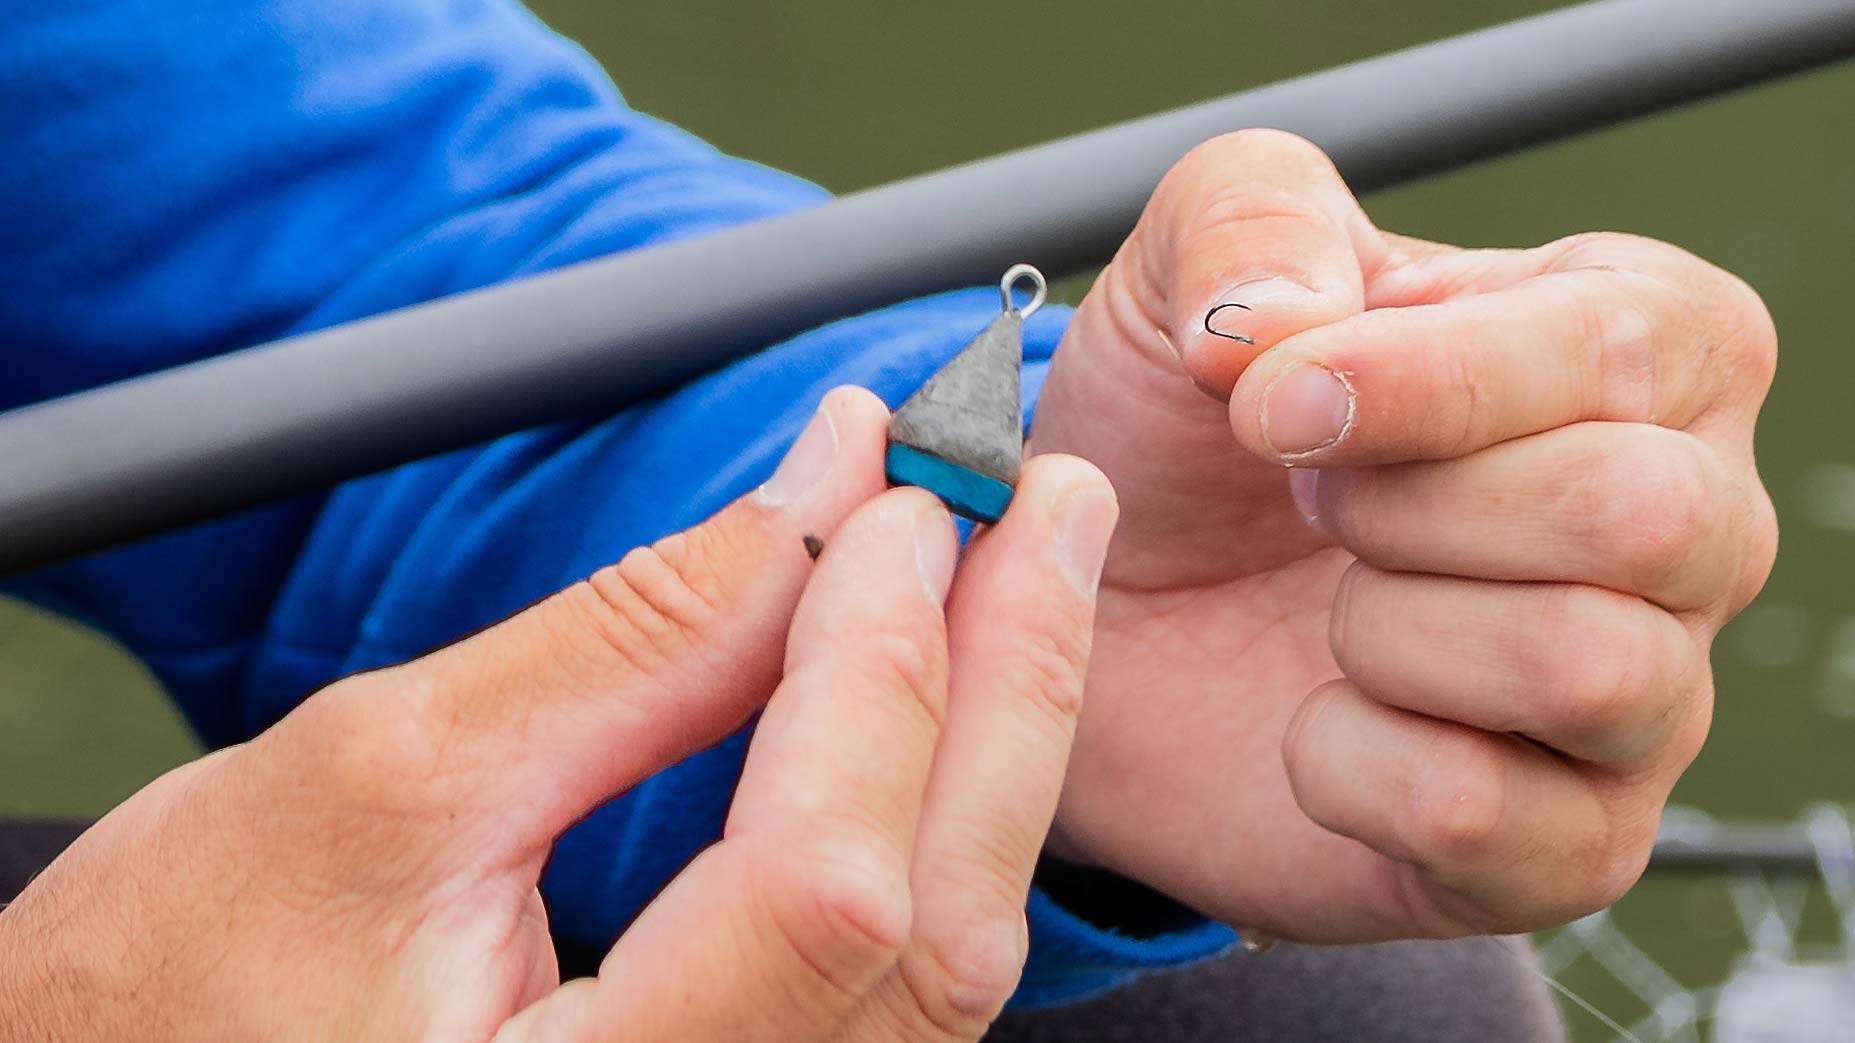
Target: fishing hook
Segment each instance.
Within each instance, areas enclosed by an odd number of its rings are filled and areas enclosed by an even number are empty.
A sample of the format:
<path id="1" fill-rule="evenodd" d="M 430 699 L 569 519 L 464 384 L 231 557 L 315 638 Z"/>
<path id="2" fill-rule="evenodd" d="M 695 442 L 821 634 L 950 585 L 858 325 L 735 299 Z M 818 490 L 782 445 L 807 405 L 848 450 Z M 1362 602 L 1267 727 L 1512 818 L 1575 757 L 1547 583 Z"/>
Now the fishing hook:
<path id="1" fill-rule="evenodd" d="M 1253 346 L 1255 342 L 1253 338 L 1242 334 L 1225 332 L 1216 328 L 1212 325 L 1213 318 L 1221 311 L 1228 308 L 1237 308 L 1246 311 L 1254 311 L 1249 306 L 1236 302 L 1226 302 L 1215 306 L 1207 313 L 1204 319 L 1204 326 L 1206 331 L 1216 336 L 1234 340 Z"/>

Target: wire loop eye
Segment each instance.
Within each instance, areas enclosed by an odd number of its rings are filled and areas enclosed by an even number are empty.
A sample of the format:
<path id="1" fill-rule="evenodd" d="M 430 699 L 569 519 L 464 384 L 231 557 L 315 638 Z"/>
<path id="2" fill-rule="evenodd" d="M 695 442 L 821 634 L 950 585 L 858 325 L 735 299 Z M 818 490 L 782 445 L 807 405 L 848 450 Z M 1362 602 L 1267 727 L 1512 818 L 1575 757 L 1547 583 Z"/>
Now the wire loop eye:
<path id="1" fill-rule="evenodd" d="M 1003 311 L 1018 311 L 1023 318 L 1027 318 L 1043 305 L 1047 296 L 1047 283 L 1041 272 L 1032 265 L 1021 263 L 1012 266 L 1003 275 L 1000 284 Z M 1021 309 L 1016 306 L 1013 296 L 1013 286 L 1027 279 L 1032 286 L 1030 302 Z"/>

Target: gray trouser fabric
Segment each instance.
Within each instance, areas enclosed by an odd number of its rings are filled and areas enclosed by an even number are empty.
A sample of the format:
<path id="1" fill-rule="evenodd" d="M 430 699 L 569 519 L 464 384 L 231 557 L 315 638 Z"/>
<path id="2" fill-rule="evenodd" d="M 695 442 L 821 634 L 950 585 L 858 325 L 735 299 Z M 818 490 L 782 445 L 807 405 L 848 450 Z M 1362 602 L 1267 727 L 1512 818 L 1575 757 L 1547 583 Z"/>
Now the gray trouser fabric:
<path id="1" fill-rule="evenodd" d="M 1565 1037 L 1550 997 L 1523 941 L 1479 938 L 1456 942 L 1408 942 L 1373 946 L 1317 948 L 1282 944 L 1261 955 L 1241 952 L 1180 970 L 1150 975 L 1099 997 L 1060 1008 L 1005 1015 L 986 1038 L 991 1043 L 1467 1043 L 1559 1043 Z M 12 898 L 84 828 L 80 823 L 0 821 L 0 904 Z M 562 952 L 564 970 L 588 973 L 597 963 L 596 955 Z"/>
<path id="2" fill-rule="evenodd" d="M 1308 947 L 1280 944 L 1265 953 L 1238 952 L 1184 969 L 1144 977 L 1100 997 L 1053 1009 L 1005 1015 L 987 1037 L 988 1043 L 1410 1043 L 1561 1043 L 1566 1033 L 1530 950 L 1522 939 L 1473 938 L 1454 942 L 1405 942 L 1353 947 Z"/>

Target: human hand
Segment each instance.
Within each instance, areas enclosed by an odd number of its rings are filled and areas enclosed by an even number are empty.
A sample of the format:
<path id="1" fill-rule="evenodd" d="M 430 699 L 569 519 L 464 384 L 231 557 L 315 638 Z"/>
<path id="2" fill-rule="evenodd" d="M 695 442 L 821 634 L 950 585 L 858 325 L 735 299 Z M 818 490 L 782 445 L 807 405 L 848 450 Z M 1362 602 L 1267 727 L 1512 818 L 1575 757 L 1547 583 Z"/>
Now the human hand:
<path id="1" fill-rule="evenodd" d="M 1088 653 L 1094 585 L 1116 509 L 1097 471 L 1070 458 L 1035 462 L 1003 521 L 973 544 L 955 580 L 956 536 L 945 510 L 919 490 L 880 492 L 886 411 L 867 393 L 835 392 L 772 481 L 702 526 L 662 541 L 481 634 L 403 666 L 351 677 L 318 693 L 268 733 L 165 775 L 102 820 L 0 914 L 0 1040 L 364 1039 L 586 1043 L 601 1040 L 976 1039 L 1013 989 L 1025 952 L 1023 898 L 1058 796 Z M 766 702 L 723 839 L 702 854 L 642 913 L 593 978 L 561 986 L 536 883 L 555 837 L 605 799 L 736 729 Z M 815 567 L 800 542 L 809 532 L 830 540 Z"/>
<path id="2" fill-rule="evenodd" d="M 1711 713 L 1710 640 L 1763 584 L 1776 549 L 1775 516 L 1753 466 L 1753 424 L 1774 370 L 1775 335 L 1762 302 L 1739 280 L 1671 246 L 1623 235 L 1582 235 L 1530 250 L 1460 250 L 1375 230 L 1319 150 L 1282 132 L 1249 131 L 1204 144 L 1167 175 L 1133 234 L 1087 296 L 1059 350 L 1036 414 L 1032 451 L 1076 453 L 1103 467 L 1124 508 L 1102 584 L 1089 693 L 1051 848 L 1140 880 L 1228 922 L 1305 940 L 1340 941 L 1524 930 L 1562 922 L 1612 902 L 1639 877 L 1671 786 L 1702 745 Z"/>

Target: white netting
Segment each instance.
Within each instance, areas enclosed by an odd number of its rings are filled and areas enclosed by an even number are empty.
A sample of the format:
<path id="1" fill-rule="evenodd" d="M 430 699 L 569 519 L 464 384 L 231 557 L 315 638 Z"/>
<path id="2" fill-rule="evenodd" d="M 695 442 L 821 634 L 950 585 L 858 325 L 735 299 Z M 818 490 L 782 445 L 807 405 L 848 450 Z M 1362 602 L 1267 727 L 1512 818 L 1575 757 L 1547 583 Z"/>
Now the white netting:
<path id="1" fill-rule="evenodd" d="M 1745 870 L 1725 881 L 1732 911 L 1719 910 L 1720 917 L 1736 917 L 1745 939 L 1740 957 L 1722 982 L 1698 985 L 1682 981 L 1628 934 L 1611 910 L 1602 911 L 1536 939 L 1543 970 L 1555 983 L 1569 971 L 1594 964 L 1638 1002 L 1643 1013 L 1630 1024 L 1567 992 L 1568 1002 L 1605 1027 L 1575 1032 L 1580 1040 L 1612 1038 L 1650 1043 L 1849 1043 L 1855 1040 L 1855 838 L 1846 809 L 1824 805 L 1809 810 L 1800 823 L 1815 850 L 1816 875 Z M 1703 845 L 1719 833 L 1720 823 L 1693 809 L 1673 808 L 1663 817 L 1663 837 Z M 1834 915 L 1834 927 L 1830 941 L 1806 943 L 1801 938 L 1806 906 L 1813 894 L 1823 895 Z"/>

